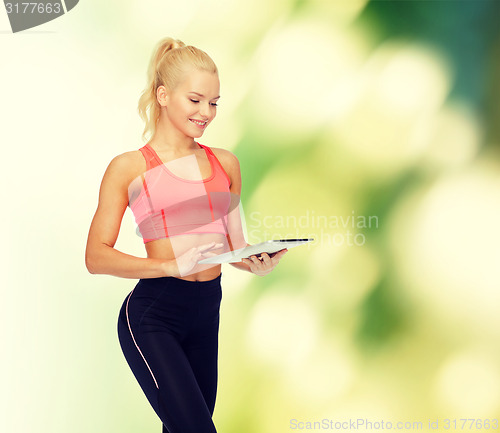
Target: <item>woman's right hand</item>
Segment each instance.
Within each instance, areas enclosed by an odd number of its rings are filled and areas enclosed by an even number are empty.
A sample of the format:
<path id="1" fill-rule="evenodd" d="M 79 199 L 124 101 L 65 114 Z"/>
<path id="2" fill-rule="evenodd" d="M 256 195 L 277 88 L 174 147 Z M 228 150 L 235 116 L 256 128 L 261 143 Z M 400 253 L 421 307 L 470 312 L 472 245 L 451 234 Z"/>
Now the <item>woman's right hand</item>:
<path id="1" fill-rule="evenodd" d="M 184 253 L 180 256 L 175 259 L 177 266 L 179 274 L 182 277 L 189 275 L 193 269 L 198 263 L 200 260 L 218 255 L 212 251 L 217 249 L 223 247 L 223 243 L 219 243 L 211 242 L 211 243 L 191 248 Z"/>

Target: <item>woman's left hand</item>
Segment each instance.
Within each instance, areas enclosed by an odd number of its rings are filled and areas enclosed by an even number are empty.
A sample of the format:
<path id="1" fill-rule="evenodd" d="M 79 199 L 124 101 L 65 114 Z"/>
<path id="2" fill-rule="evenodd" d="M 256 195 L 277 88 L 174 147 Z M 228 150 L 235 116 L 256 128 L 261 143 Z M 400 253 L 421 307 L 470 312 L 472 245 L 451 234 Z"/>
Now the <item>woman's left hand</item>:
<path id="1" fill-rule="evenodd" d="M 257 275 L 262 276 L 267 274 L 271 272 L 276 266 L 284 255 L 288 250 L 284 249 L 276 253 L 271 254 L 271 256 L 266 253 L 262 253 L 260 258 L 254 255 L 247 258 L 242 259 L 242 262 L 248 265 L 251 272 Z"/>

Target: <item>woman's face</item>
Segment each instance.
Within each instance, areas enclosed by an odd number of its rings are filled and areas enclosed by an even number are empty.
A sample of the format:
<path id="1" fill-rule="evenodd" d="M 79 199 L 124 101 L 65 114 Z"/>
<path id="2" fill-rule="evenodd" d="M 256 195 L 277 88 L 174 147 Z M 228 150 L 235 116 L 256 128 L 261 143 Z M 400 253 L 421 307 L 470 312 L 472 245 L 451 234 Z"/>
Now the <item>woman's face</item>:
<path id="1" fill-rule="evenodd" d="M 166 93 L 164 103 L 160 102 L 165 110 L 168 122 L 186 136 L 196 138 L 202 136 L 209 123 L 216 117 L 216 105 L 219 98 L 219 91 L 220 87 L 218 74 L 195 69 L 185 74 L 184 80 L 172 91 Z"/>

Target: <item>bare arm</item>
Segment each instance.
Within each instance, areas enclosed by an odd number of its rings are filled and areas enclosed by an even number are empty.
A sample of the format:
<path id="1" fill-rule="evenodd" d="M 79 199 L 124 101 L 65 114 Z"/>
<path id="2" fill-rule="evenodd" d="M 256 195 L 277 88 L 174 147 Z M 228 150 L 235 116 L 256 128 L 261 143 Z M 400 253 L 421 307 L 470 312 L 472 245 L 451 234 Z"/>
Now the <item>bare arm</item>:
<path id="1" fill-rule="evenodd" d="M 223 166 L 230 179 L 231 183 L 230 187 L 231 199 L 230 210 L 228 216 L 228 236 L 227 236 L 231 251 L 233 251 L 250 245 L 245 240 L 241 223 L 241 218 L 239 210 L 239 205 L 241 193 L 241 176 L 239 162 L 236 156 L 230 152 L 217 149 L 217 155 L 216 155 Z M 231 265 L 239 269 L 251 272 L 250 267 L 241 261 L 236 263 L 231 263 Z"/>
<path id="2" fill-rule="evenodd" d="M 231 184 L 230 189 L 232 202 L 228 216 L 228 240 L 232 250 L 239 249 L 250 245 L 245 240 L 241 223 L 241 218 L 238 206 L 241 194 L 241 174 L 239 162 L 236 156 L 230 152 L 226 151 L 221 152 L 219 149 L 217 156 L 231 180 Z M 288 250 L 284 249 L 276 253 L 270 255 L 263 253 L 260 258 L 253 256 L 248 259 L 243 259 L 239 262 L 230 264 L 236 268 L 250 272 L 259 275 L 264 275 L 272 271 L 283 256 Z"/>
<path id="3" fill-rule="evenodd" d="M 114 248 L 119 232 L 122 219 L 128 204 L 128 186 L 130 182 L 131 162 L 131 157 L 125 153 L 114 158 L 108 166 L 102 180 L 99 193 L 98 206 L 89 230 L 85 255 L 85 261 L 88 271 L 93 274 L 106 274 L 120 277 L 137 279 L 142 278 L 150 278 L 176 275 L 178 272 L 175 260 L 171 260 L 136 257 L 119 251 Z"/>

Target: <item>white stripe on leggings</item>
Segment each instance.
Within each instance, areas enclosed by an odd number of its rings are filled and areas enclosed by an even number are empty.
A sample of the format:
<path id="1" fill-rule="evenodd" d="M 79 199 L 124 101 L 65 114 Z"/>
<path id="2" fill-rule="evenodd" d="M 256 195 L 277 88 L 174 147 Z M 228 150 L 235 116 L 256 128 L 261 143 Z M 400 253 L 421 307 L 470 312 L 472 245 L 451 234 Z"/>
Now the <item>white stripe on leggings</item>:
<path id="1" fill-rule="evenodd" d="M 132 290 L 132 291 L 127 299 L 126 310 L 127 321 L 130 333 L 137 349 L 141 355 L 149 370 L 157 388 L 158 389 L 160 388 L 159 387 L 154 375 L 149 365 L 139 347 L 137 344 L 135 339 L 131 328 L 129 319 L 128 308 L 129 300 L 134 290 Z"/>

